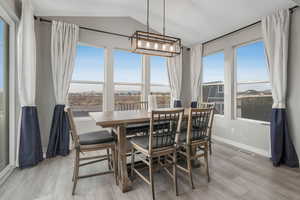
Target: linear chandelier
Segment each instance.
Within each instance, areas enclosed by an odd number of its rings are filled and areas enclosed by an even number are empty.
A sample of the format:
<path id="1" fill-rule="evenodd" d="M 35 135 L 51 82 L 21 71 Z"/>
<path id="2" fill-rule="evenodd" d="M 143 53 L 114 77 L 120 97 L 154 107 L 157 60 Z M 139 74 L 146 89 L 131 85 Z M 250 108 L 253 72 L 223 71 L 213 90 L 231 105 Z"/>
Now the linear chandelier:
<path id="1" fill-rule="evenodd" d="M 181 39 L 165 35 L 165 0 L 163 0 L 163 34 L 153 33 L 149 31 L 149 0 L 147 0 L 147 31 L 136 31 L 131 38 L 131 46 L 133 50 L 133 52 L 141 54 L 160 56 L 167 57 L 173 57 L 177 55 L 181 54 Z"/>

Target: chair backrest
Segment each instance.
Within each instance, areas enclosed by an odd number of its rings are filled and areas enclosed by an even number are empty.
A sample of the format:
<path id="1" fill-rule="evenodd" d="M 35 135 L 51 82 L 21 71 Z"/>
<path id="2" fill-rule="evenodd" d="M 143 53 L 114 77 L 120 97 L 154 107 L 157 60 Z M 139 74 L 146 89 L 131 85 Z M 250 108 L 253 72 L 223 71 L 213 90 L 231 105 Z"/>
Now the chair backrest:
<path id="1" fill-rule="evenodd" d="M 71 136 L 71 137 L 75 145 L 75 147 L 79 147 L 80 146 L 79 143 L 79 137 L 77 133 L 76 124 L 75 126 L 74 116 L 73 112 L 70 107 L 66 107 L 65 110 L 67 112 L 69 125 L 70 127 L 70 131 L 69 129 Z"/>
<path id="2" fill-rule="evenodd" d="M 203 103 L 199 104 L 199 108 L 207 108 L 205 109 L 209 108 L 212 109 L 212 113 L 213 112 L 210 119 L 209 130 L 210 128 L 209 133 L 209 138 L 211 138 L 212 131 L 211 131 L 213 124 L 214 119 L 214 115 L 216 111 L 216 103 L 214 102 L 210 102 L 212 103 Z"/>
<path id="3" fill-rule="evenodd" d="M 213 120 L 213 112 L 214 114 L 213 108 L 190 108 L 188 120 L 187 134 L 186 138 L 187 144 L 189 144 L 195 141 L 201 140 L 210 136 L 210 128 L 211 120 Z"/>
<path id="4" fill-rule="evenodd" d="M 148 102 L 134 102 L 130 103 L 120 103 L 116 104 L 115 109 L 115 110 L 120 111 L 138 110 L 147 110 L 148 108 Z"/>
<path id="5" fill-rule="evenodd" d="M 178 134 L 180 131 L 182 118 L 184 113 L 184 109 L 171 109 L 173 110 L 167 109 L 169 110 L 155 110 L 151 112 L 150 128 L 149 141 L 149 153 L 151 154 L 152 151 L 156 149 L 170 147 L 170 146 L 174 146 L 177 141 L 178 143 Z"/>

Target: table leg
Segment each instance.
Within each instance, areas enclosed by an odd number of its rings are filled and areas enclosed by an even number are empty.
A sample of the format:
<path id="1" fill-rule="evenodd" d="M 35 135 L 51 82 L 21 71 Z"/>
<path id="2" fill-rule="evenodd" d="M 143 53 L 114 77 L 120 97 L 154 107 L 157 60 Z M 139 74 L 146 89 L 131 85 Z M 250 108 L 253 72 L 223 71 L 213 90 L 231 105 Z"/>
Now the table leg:
<path id="1" fill-rule="evenodd" d="M 123 126 L 118 126 L 117 129 L 117 133 L 118 141 L 117 145 L 118 151 L 118 175 L 119 185 L 123 193 L 129 191 L 131 188 L 131 182 L 128 176 L 127 165 L 127 154 L 126 156 L 127 151 L 127 147 L 126 128 Z"/>

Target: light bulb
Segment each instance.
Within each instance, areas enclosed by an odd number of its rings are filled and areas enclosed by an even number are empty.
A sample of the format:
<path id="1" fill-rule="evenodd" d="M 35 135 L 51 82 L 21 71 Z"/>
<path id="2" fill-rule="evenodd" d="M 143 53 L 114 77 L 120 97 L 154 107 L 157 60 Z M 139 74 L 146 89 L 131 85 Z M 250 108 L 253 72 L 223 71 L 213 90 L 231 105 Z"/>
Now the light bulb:
<path id="1" fill-rule="evenodd" d="M 158 44 L 156 42 L 154 45 L 155 50 L 156 49 L 158 49 Z"/>
<path id="2" fill-rule="evenodd" d="M 163 44 L 162 49 L 165 50 L 166 50 L 166 46 L 167 45 Z"/>
<path id="3" fill-rule="evenodd" d="M 138 47 L 141 47 L 142 45 L 142 41 L 139 40 L 138 43 Z"/>
<path id="4" fill-rule="evenodd" d="M 174 46 L 170 46 L 170 51 L 174 51 Z"/>
<path id="5" fill-rule="evenodd" d="M 147 48 L 151 47 L 150 46 L 150 42 L 147 42 L 146 45 Z"/>

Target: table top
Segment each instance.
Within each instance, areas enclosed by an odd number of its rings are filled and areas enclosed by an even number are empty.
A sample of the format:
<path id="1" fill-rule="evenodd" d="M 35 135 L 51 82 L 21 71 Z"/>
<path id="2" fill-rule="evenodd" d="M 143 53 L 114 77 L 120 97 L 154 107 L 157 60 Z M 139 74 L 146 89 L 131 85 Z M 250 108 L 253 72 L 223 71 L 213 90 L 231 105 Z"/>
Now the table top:
<path id="1" fill-rule="evenodd" d="M 114 127 L 122 124 L 139 123 L 150 121 L 151 116 L 151 112 L 149 112 L 145 110 L 141 110 L 137 111 L 116 111 L 96 112 L 90 112 L 89 115 L 96 121 L 96 125 L 101 126 L 105 128 L 110 127 Z M 179 109 L 177 108 L 169 108 L 165 109 L 157 109 L 160 110 L 165 110 L 167 111 Z M 190 109 L 185 109 L 184 115 L 188 117 L 188 110 Z"/>

